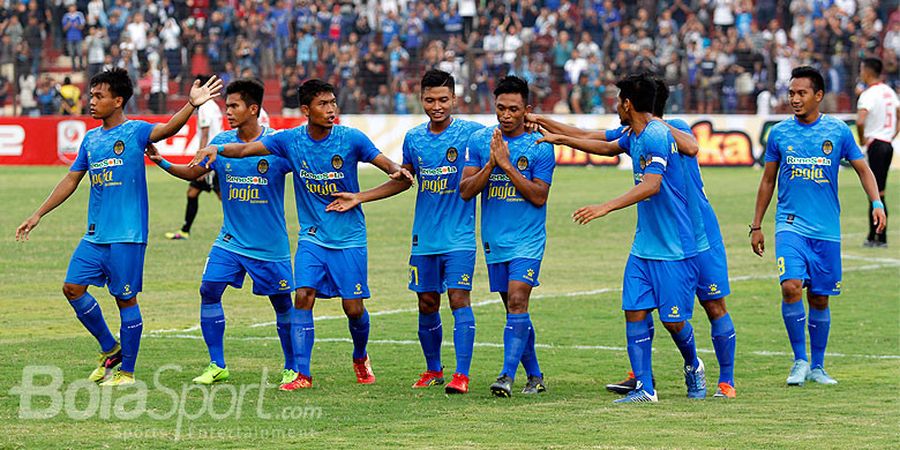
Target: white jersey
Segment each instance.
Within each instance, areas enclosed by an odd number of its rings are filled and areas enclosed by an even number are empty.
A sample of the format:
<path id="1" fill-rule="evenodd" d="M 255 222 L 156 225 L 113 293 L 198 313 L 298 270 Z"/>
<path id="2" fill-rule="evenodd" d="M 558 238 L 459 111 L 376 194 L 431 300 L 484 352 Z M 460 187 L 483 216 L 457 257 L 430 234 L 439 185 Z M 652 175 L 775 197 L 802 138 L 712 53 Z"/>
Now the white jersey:
<path id="1" fill-rule="evenodd" d="M 883 83 L 879 82 L 867 88 L 860 96 L 858 100 L 857 109 L 864 109 L 868 111 L 864 124 L 865 137 L 868 145 L 873 139 L 890 143 L 895 136 L 897 120 L 897 109 L 900 105 L 900 100 L 892 89 Z"/>
<path id="2" fill-rule="evenodd" d="M 259 114 L 258 121 L 259 125 L 263 127 L 270 128 L 270 120 L 269 116 L 266 111 L 262 108 L 260 108 L 260 112 Z"/>
<path id="3" fill-rule="evenodd" d="M 208 139 L 206 143 L 208 145 L 211 140 L 218 134 L 222 132 L 223 128 L 223 115 L 217 103 L 213 100 L 209 100 L 198 108 L 198 132 L 204 128 L 208 128 Z"/>

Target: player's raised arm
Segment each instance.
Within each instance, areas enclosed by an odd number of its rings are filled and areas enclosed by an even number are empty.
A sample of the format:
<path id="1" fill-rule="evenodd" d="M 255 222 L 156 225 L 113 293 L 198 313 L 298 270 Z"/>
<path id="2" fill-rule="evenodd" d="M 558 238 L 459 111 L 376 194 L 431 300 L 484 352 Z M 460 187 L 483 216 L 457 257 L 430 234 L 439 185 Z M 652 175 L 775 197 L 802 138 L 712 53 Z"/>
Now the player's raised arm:
<path id="1" fill-rule="evenodd" d="M 662 174 L 648 173 L 643 176 L 642 181 L 624 194 L 600 205 L 591 205 L 580 208 L 573 213 L 573 221 L 583 225 L 597 218 L 601 218 L 611 212 L 628 207 L 655 195 L 661 190 Z"/>
<path id="2" fill-rule="evenodd" d="M 534 205 L 540 207 L 546 203 L 549 193 L 550 185 L 546 182 L 536 178 L 532 180 L 525 177 L 513 165 L 510 159 L 510 154 L 507 142 L 503 140 L 500 128 L 495 128 L 490 145 L 491 156 L 495 161 L 497 166 L 501 168 L 521 195 L 528 201 Z"/>
<path id="3" fill-rule="evenodd" d="M 66 201 L 75 191 L 87 171 L 82 170 L 68 172 L 56 186 L 49 196 L 34 213 L 19 226 L 16 231 L 16 240 L 21 241 L 28 240 L 29 234 L 39 223 L 42 217 Z"/>
<path id="4" fill-rule="evenodd" d="M 541 131 L 543 137 L 536 142 L 541 143 L 548 143 L 567 146 L 574 149 L 587 153 L 605 156 L 615 156 L 626 151 L 620 147 L 617 140 L 610 142 L 602 140 L 578 138 L 564 135 Z"/>
<path id="5" fill-rule="evenodd" d="M 195 80 L 190 92 L 189 102 L 180 110 L 174 115 L 170 119 L 167 123 L 155 125 L 150 135 L 150 142 L 157 142 L 175 135 L 187 122 L 194 110 L 207 101 L 220 95 L 223 84 L 214 74 L 206 83 L 201 86 L 199 80 Z"/>
<path id="6" fill-rule="evenodd" d="M 161 156 L 155 147 L 151 142 L 145 150 L 145 154 L 155 163 L 164 170 L 174 176 L 188 181 L 192 181 L 209 172 L 210 169 L 199 165 L 193 166 L 186 164 L 173 164 Z"/>
<path id="7" fill-rule="evenodd" d="M 873 223 L 876 227 L 876 232 L 881 233 L 887 225 L 887 219 L 883 202 L 882 202 L 876 181 L 873 173 L 867 163 L 862 158 L 849 161 L 859 177 L 861 183 L 873 206 L 872 213 L 872 217 Z"/>
<path id="8" fill-rule="evenodd" d="M 583 129 L 570 125 L 559 122 L 542 115 L 533 113 L 528 113 L 525 117 L 526 123 L 534 123 L 553 134 L 557 134 L 580 139 L 589 139 L 607 141 L 605 130 L 592 131 Z"/>

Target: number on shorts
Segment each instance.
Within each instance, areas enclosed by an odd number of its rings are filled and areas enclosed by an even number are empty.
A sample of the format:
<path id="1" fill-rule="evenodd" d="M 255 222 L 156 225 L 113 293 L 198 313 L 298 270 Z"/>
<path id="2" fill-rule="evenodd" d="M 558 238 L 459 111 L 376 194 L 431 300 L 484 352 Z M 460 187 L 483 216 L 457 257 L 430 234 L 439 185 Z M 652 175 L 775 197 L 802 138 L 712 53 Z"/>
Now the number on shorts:
<path id="1" fill-rule="evenodd" d="M 418 285 L 419 283 L 417 266 L 409 266 L 409 282 Z"/>
<path id="2" fill-rule="evenodd" d="M 778 274 L 779 276 L 784 275 L 785 271 L 785 264 L 784 257 L 778 257 L 776 263 L 777 261 Z"/>

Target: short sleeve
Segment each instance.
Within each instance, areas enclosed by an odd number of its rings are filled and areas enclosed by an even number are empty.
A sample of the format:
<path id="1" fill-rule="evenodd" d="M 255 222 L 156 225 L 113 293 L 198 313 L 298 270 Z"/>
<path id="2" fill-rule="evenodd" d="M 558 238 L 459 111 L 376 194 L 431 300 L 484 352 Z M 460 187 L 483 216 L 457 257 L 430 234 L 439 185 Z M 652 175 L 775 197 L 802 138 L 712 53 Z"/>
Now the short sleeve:
<path id="1" fill-rule="evenodd" d="M 624 152 L 630 156 L 631 144 L 631 139 L 632 135 L 630 133 L 626 133 L 619 138 L 615 141 L 618 145 Z"/>
<path id="2" fill-rule="evenodd" d="M 485 160 L 483 157 L 483 149 L 482 149 L 484 142 L 483 135 L 486 133 L 478 132 L 469 139 L 465 154 L 465 167 L 473 167 L 482 168 L 485 164 Z"/>
<path id="3" fill-rule="evenodd" d="M 370 162 L 376 158 L 381 153 L 367 136 L 359 130 L 350 127 L 348 136 L 349 136 L 351 147 L 357 156 L 357 160 L 364 162 Z"/>
<path id="4" fill-rule="evenodd" d="M 766 148 L 765 155 L 765 162 L 781 162 L 781 154 L 778 148 L 776 136 L 776 132 L 773 128 L 769 134 L 767 138 Z"/>
<path id="5" fill-rule="evenodd" d="M 687 133 L 693 134 L 692 130 L 688 123 L 682 119 L 673 119 L 667 121 L 669 125 L 680 131 Z"/>
<path id="6" fill-rule="evenodd" d="M 138 121 L 137 128 L 135 134 L 136 141 L 139 143 L 141 148 L 145 148 L 150 142 L 150 137 L 154 128 L 157 125 L 148 122 L 142 121 Z"/>
<path id="7" fill-rule="evenodd" d="M 872 110 L 874 105 L 872 103 L 872 97 L 869 91 L 865 91 L 859 96 L 857 104 L 857 110 L 861 109 Z"/>
<path id="8" fill-rule="evenodd" d="M 289 131 L 282 131 L 263 137 L 260 141 L 266 149 L 268 151 L 272 154 L 280 157 L 287 158 L 289 144 L 293 133 Z"/>
<path id="9" fill-rule="evenodd" d="M 76 159 L 70 167 L 70 172 L 87 171 L 89 167 L 88 162 L 87 155 L 87 151 L 85 147 L 85 142 L 88 140 L 85 138 L 82 142 L 79 148 Z"/>
<path id="10" fill-rule="evenodd" d="M 605 140 L 609 142 L 613 141 L 622 137 L 625 133 L 625 126 L 621 126 L 615 129 L 605 131 Z"/>
<path id="11" fill-rule="evenodd" d="M 208 106 L 205 104 L 199 108 L 198 113 L 198 118 L 197 120 L 198 124 L 198 128 L 207 128 L 211 127 L 213 118 L 212 119 L 212 114 L 209 114 Z"/>
<path id="12" fill-rule="evenodd" d="M 552 184 L 552 178 L 556 163 L 555 158 L 554 145 L 547 143 L 540 143 L 538 149 L 538 158 L 536 159 L 533 171 L 533 178 L 542 180 L 548 184 Z"/>
<path id="13" fill-rule="evenodd" d="M 404 138 L 402 146 L 402 165 L 413 165 L 414 167 L 412 153 L 409 143 L 410 139 L 410 135 L 411 134 L 407 133 Z"/>
<path id="14" fill-rule="evenodd" d="M 841 158 L 851 161 L 861 159 L 864 157 L 848 125 L 842 126 L 841 147 Z"/>
<path id="15" fill-rule="evenodd" d="M 643 143 L 644 152 L 647 163 L 644 173 L 657 174 L 661 175 L 665 173 L 667 168 L 670 142 L 670 135 L 668 129 L 658 126 L 654 126 L 644 130 L 649 133 Z M 674 145 L 673 139 L 671 144 Z"/>

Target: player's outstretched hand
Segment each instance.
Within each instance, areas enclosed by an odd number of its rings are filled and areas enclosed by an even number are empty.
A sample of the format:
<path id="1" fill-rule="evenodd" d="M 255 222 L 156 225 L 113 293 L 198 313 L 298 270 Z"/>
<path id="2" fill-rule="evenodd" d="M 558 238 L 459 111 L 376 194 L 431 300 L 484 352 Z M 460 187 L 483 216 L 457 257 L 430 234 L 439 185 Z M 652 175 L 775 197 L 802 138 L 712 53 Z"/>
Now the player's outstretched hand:
<path id="1" fill-rule="evenodd" d="M 326 206 L 326 212 L 346 212 L 359 205 L 360 201 L 357 193 L 345 192 L 338 192 L 331 195 L 336 199 Z"/>
<path id="2" fill-rule="evenodd" d="M 199 80 L 195 80 L 190 91 L 190 103 L 196 107 L 201 105 L 207 101 L 220 95 L 220 92 L 223 86 L 222 80 L 213 74 L 201 87 Z"/>
<path id="3" fill-rule="evenodd" d="M 405 168 L 401 167 L 399 170 L 389 175 L 391 179 L 399 181 L 405 179 L 409 181 L 410 183 L 414 183 L 414 178 L 412 174 Z"/>
<path id="4" fill-rule="evenodd" d="M 872 213 L 873 223 L 876 227 L 876 232 L 880 234 L 883 232 L 887 225 L 887 219 L 885 211 L 883 208 L 875 208 Z"/>
<path id="5" fill-rule="evenodd" d="M 582 225 L 586 224 L 595 219 L 603 217 L 609 213 L 608 208 L 604 205 L 590 205 L 578 209 L 573 214 L 573 221 L 574 221 Z"/>
<path id="6" fill-rule="evenodd" d="M 215 160 L 217 156 L 217 147 L 213 146 L 208 146 L 203 148 L 196 152 L 195 156 L 189 164 L 189 167 L 192 167 L 200 165 L 206 168 L 210 168 L 212 164 Z M 201 165 L 205 158 L 207 164 Z"/>
<path id="7" fill-rule="evenodd" d="M 765 240 L 764 235 L 761 230 L 755 230 L 750 233 L 751 243 L 751 247 L 754 253 L 761 257 L 764 255 L 765 247 Z"/>
<path id="8" fill-rule="evenodd" d="M 41 217 L 35 214 L 31 216 L 27 219 L 17 228 L 16 233 L 16 241 L 24 241 L 28 240 L 30 232 L 40 223 Z"/>
<path id="9" fill-rule="evenodd" d="M 561 135 L 550 133 L 545 130 L 541 130 L 542 137 L 535 142 L 542 143 L 561 144 L 561 139 L 562 141 L 563 136 Z"/>
<path id="10" fill-rule="evenodd" d="M 158 163 L 164 159 L 159 153 L 157 149 L 153 143 L 148 143 L 148 144 L 145 150 L 145 153 L 152 162 Z"/>

